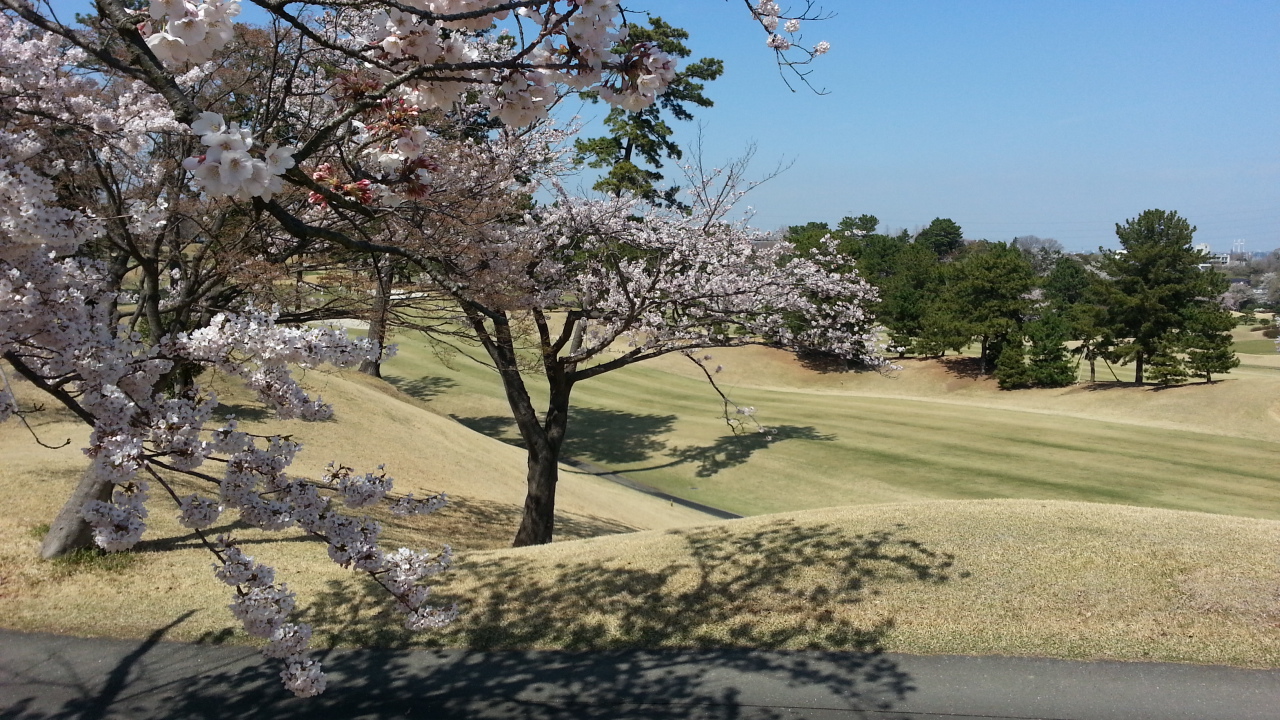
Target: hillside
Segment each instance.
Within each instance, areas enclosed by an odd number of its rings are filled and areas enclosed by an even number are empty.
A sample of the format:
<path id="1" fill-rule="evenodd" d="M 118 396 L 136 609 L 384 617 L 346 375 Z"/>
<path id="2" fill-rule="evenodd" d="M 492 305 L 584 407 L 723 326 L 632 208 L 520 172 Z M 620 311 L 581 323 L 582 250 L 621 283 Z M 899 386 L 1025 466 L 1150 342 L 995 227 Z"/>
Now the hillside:
<path id="1" fill-rule="evenodd" d="M 719 415 L 720 403 L 697 367 L 681 356 L 669 356 L 577 385 L 565 451 L 676 495 L 745 515 L 844 505 L 927 500 L 1017 498 L 1101 502 L 1280 519 L 1280 368 L 1270 356 L 1250 356 L 1246 365 L 1219 382 L 1162 389 L 1113 383 L 1002 393 L 990 379 L 973 377 L 970 358 L 904 362 L 892 373 L 823 373 L 804 366 L 788 354 L 763 347 L 709 352 L 724 369 L 718 382 L 739 404 L 757 407 L 760 422 L 776 430 L 772 440 L 756 433 L 733 435 Z M 418 339 L 400 337 L 401 351 L 383 370 L 389 381 L 433 409 L 483 433 L 512 442 L 517 439 L 497 381 L 487 369 L 458 355 L 441 359 Z"/>
<path id="2" fill-rule="evenodd" d="M 335 458 L 359 467 L 386 461 L 404 490 L 456 492 L 455 506 L 437 516 L 406 521 L 387 517 L 387 544 L 429 547 L 447 540 L 460 548 L 458 567 L 445 578 L 440 595 L 464 605 L 464 619 L 444 634 L 407 637 L 385 602 L 364 580 L 329 563 L 320 544 L 301 535 L 269 536 L 239 527 L 236 532 L 252 555 L 279 566 L 323 642 L 391 646 L 419 644 L 482 648 L 560 647 L 580 650 L 623 647 L 733 646 L 891 650 L 922 653 L 986 653 L 1181 661 L 1280 667 L 1280 569 L 1280 522 L 1225 515 L 1050 500 L 946 500 L 818 509 L 706 524 L 703 516 L 589 477 L 567 473 L 562 488 L 561 542 L 540 548 L 505 550 L 519 509 L 522 452 L 424 409 L 434 401 L 405 399 L 378 381 L 352 374 L 311 373 L 306 381 L 337 405 L 336 420 L 315 424 L 258 420 L 257 431 L 275 428 L 310 443 L 298 468 L 313 471 Z M 40 524 L 51 518 L 84 461 L 73 448 L 84 432 L 57 412 L 41 414 L 34 428 L 47 442 L 72 437 L 72 449 L 39 449 L 16 423 L 0 427 L 0 453 L 7 459 L 0 486 L 14 500 L 14 511 L 0 519 L 0 608 L 8 628 L 140 638 L 166 626 L 169 639 L 247 642 L 225 610 L 228 591 L 210 575 L 208 553 L 161 508 L 151 516 L 151 531 L 134 553 L 85 564 L 34 563 Z M 748 463 L 761 487 L 790 469 L 768 457 L 786 443 L 758 450 Z M 596 441 L 630 437 L 616 452 L 641 452 L 646 435 L 600 422 Z M 649 402 L 668 401 L 683 389 L 679 374 L 652 368 L 667 389 Z M 774 486 L 773 494 L 796 497 L 805 487 Z M 820 477 L 822 468 L 805 458 L 799 468 Z M 433 383 L 437 390 L 465 389 L 461 381 Z M 1053 415 L 1017 412 L 1015 417 L 1061 420 Z M 245 401 L 224 387 L 228 404 Z M 949 405 L 911 401 L 935 411 Z"/>

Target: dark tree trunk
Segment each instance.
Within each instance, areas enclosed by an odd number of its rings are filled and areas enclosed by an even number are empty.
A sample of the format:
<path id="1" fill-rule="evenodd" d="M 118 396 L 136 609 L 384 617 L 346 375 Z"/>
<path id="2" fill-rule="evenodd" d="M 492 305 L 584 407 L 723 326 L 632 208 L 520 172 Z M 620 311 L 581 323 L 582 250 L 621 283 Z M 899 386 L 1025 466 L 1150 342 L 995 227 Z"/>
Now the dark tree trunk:
<path id="1" fill-rule="evenodd" d="M 392 270 L 391 263 L 385 260 L 379 264 L 375 265 L 375 301 L 373 311 L 370 317 L 367 337 L 372 341 L 380 354 L 385 345 L 392 281 Z M 380 368 L 381 360 L 379 355 L 379 360 L 363 360 L 358 370 L 370 376 L 381 378 Z"/>
<path id="2" fill-rule="evenodd" d="M 527 492 L 522 520 L 513 544 L 517 547 L 550 543 L 553 538 L 555 521 L 554 516 L 556 487 L 558 480 L 558 461 L 567 429 L 569 402 L 571 386 L 563 377 L 552 378 L 551 396 L 545 421 L 530 436 L 523 433 L 528 453 Z"/>
<path id="3" fill-rule="evenodd" d="M 91 499 L 106 502 L 111 500 L 114 484 L 95 478 L 90 472 L 86 471 L 70 497 L 59 512 L 43 540 L 41 548 L 41 557 L 47 559 L 61 557 L 76 550 L 85 549 L 94 547 L 91 526 L 82 518 L 81 511 Z"/>
<path id="4" fill-rule="evenodd" d="M 558 457 L 530 451 L 528 460 L 527 491 L 521 523 L 514 539 L 513 546 L 520 547 L 550 543 L 553 539 L 555 520 L 555 496 L 558 479 Z"/>
<path id="5" fill-rule="evenodd" d="M 1095 384 L 1096 380 L 1096 358 L 1091 357 L 1089 360 L 1090 374 L 1090 382 Z"/>
<path id="6" fill-rule="evenodd" d="M 1136 385 L 1144 385 L 1144 355 L 1140 350 L 1136 355 L 1135 378 Z"/>

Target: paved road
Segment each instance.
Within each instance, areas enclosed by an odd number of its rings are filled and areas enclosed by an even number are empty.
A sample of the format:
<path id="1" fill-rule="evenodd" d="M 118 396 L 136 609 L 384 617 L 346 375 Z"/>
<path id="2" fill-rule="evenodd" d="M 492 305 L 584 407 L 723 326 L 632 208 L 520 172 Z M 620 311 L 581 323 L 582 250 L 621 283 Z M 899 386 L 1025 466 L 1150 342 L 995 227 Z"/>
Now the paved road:
<path id="1" fill-rule="evenodd" d="M 270 718 L 274 720 L 345 718 L 408 718 L 506 720 L 688 718 L 698 720 L 814 719 L 823 720 L 1047 718 L 1057 720 L 1280 719 L 1280 672 L 1144 663 L 1083 663 L 1037 659 L 899 656 L 808 652 L 712 651 L 573 653 L 554 652 L 348 651 L 331 653 L 326 660 L 331 686 L 327 694 L 313 700 L 297 700 L 277 686 L 275 666 L 250 649 L 160 642 L 161 632 L 145 641 L 92 640 L 0 631 L 0 718 L 7 720 L 150 718 Z"/>

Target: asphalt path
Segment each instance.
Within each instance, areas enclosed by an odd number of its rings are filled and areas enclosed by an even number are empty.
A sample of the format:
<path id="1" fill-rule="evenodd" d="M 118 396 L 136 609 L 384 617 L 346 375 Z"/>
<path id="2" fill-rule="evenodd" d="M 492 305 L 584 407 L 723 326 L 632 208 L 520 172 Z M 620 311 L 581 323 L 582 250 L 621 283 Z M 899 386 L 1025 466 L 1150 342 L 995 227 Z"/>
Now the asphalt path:
<path id="1" fill-rule="evenodd" d="M 249 648 L 162 642 L 163 629 L 144 641 L 90 639 L 0 631 L 0 716 L 3 720 L 201 718 L 297 720 L 407 718 L 502 720 L 783 719 L 847 720 L 851 718 L 1119 720 L 1275 720 L 1280 717 L 1280 671 L 1152 663 L 1076 662 L 1043 659 L 808 652 L 738 651 L 601 652 L 597 653 L 358 650 L 329 652 L 324 659 L 331 688 L 317 699 L 295 699 L 278 685 L 278 665 Z"/>

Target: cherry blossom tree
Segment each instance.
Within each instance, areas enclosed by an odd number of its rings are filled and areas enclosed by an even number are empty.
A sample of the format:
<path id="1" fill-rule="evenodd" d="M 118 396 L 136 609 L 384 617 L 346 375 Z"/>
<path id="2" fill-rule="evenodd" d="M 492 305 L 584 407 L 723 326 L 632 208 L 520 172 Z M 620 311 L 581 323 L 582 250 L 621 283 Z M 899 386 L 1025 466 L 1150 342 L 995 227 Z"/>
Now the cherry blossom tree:
<path id="1" fill-rule="evenodd" d="M 845 353 L 867 347 L 866 286 L 789 255 L 785 247 L 760 245 L 744 225 L 725 222 L 723 205 L 684 218 L 639 206 L 632 200 L 586 201 L 565 197 L 553 207 L 519 212 L 537 177 L 553 174 L 562 132 L 538 126 L 563 94 L 588 88 L 613 105 L 634 111 L 654 102 L 676 70 L 672 60 L 648 42 L 614 55 L 626 36 L 625 14 L 616 0 L 427 0 L 314 3 L 253 0 L 272 19 L 267 42 L 254 45 L 234 23 L 241 6 L 233 0 L 98 0 L 86 26 L 68 25 L 44 2 L 0 0 L 0 358 L 0 420 L 26 421 L 14 383 L 20 377 L 92 427 L 89 472 L 68 507 L 91 525 L 96 544 L 110 551 L 129 549 L 144 534 L 156 487 L 217 559 L 215 575 L 234 589 L 232 612 L 283 666 L 283 684 L 303 697 L 324 691 L 324 675 L 307 650 L 312 629 L 288 620 L 297 600 L 271 569 L 244 554 L 232 537 L 204 533 L 227 510 L 263 530 L 297 529 L 323 540 L 334 563 L 368 574 L 394 597 L 410 629 L 438 628 L 457 611 L 429 605 L 427 579 L 448 567 L 451 551 L 382 550 L 377 521 L 345 512 L 387 501 L 396 513 L 434 512 L 445 499 L 394 495 L 391 477 L 335 465 L 318 480 L 287 475 L 297 443 L 242 432 L 233 418 L 215 419 L 219 399 L 199 378 L 210 369 L 238 378 L 281 417 L 326 418 L 332 410 L 297 384 L 290 369 L 325 364 L 346 367 L 377 359 L 384 350 L 335 330 L 283 324 L 236 268 L 286 265 L 300 257 L 338 251 L 394 258 L 415 268 L 496 362 L 521 427 L 532 439 L 528 512 L 518 543 L 546 542 L 553 528 L 555 470 L 572 384 L 662 353 L 753 342 L 791 343 L 783 313 L 812 312 L 808 341 Z M 795 44 L 799 21 L 768 1 L 746 5 L 785 67 L 795 69 L 828 49 Z M 554 399 L 540 422 L 523 389 L 514 323 L 531 319 Z M 178 495 L 177 477 L 204 484 L 208 494 Z M 260 54 L 251 78 L 243 72 L 248 50 Z M 845 300 L 810 307 L 814 292 Z M 631 347 L 605 359 L 620 342 Z"/>

